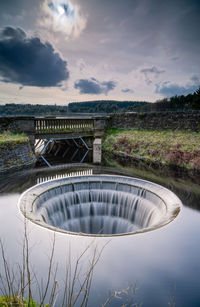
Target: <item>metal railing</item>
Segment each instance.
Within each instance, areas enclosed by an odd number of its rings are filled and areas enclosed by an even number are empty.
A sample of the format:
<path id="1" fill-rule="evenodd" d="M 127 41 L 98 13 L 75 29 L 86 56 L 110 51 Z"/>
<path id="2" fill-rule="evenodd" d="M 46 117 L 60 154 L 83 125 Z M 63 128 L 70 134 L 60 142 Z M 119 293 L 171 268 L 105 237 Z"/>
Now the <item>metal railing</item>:
<path id="1" fill-rule="evenodd" d="M 63 118 L 58 119 L 40 118 L 41 119 L 36 119 L 34 120 L 35 126 L 35 132 L 39 134 L 46 133 L 65 133 L 73 131 L 73 132 L 86 131 L 93 131 L 94 129 L 94 120 L 92 119 L 78 119 L 80 118 L 74 119 L 65 119 L 67 118 L 61 119 Z"/>

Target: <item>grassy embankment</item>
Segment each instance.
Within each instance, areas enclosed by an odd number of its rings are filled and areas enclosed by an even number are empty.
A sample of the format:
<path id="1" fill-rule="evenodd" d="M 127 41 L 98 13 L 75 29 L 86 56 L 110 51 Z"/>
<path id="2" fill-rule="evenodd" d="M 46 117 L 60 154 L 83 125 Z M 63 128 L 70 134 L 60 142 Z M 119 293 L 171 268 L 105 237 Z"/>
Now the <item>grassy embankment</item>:
<path id="1" fill-rule="evenodd" d="M 5 132 L 0 133 L 0 146 L 6 143 L 23 143 L 28 141 L 28 137 L 23 134 L 19 133 L 12 133 L 8 131 L 3 131 Z"/>
<path id="2" fill-rule="evenodd" d="M 133 130 L 113 129 L 108 130 L 104 140 L 103 146 L 104 150 L 111 152 L 120 153 L 135 157 L 137 159 L 145 160 L 150 164 L 152 163 L 160 165 L 171 166 L 177 166 L 183 168 L 196 170 L 200 171 L 200 132 L 186 131 L 180 131 L 162 130 L 158 131 L 154 130 Z"/>

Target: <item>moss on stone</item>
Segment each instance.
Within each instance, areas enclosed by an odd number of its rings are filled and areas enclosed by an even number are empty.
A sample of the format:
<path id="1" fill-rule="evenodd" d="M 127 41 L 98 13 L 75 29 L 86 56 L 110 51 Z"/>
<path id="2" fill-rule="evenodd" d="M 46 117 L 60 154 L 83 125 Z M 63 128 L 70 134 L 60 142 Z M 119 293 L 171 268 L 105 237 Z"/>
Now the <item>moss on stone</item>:
<path id="1" fill-rule="evenodd" d="M 10 170 L 13 170 L 29 166 L 34 165 L 36 159 L 32 151 L 30 146 L 28 137 L 22 134 L 17 134 L 5 133 L 4 131 L 4 133 L 0 135 L 1 136 L 0 147 L 0 173 L 3 172 Z"/>

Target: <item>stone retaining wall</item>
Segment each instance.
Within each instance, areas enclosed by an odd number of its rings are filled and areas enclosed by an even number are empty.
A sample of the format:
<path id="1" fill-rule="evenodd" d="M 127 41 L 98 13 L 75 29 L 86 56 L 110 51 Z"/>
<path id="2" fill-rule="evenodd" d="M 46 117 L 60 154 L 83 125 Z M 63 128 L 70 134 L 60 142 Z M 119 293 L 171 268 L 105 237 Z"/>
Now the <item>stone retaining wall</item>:
<path id="1" fill-rule="evenodd" d="M 29 134 L 31 134 L 35 132 L 34 121 L 34 117 L 16 117 L 12 116 L 14 117 L 0 117 L 0 132 L 3 131 L 9 131 L 18 133 L 23 132 Z"/>
<path id="2" fill-rule="evenodd" d="M 163 112 L 141 113 L 133 113 L 115 114 L 111 114 L 110 118 L 108 121 L 108 127 L 111 128 L 137 129 L 145 129 L 154 130 L 165 129 L 169 129 L 176 130 L 174 129 L 183 130 L 187 130 L 200 131 L 200 111 L 194 111 L 192 112 Z"/>
<path id="3" fill-rule="evenodd" d="M 28 141 L 26 142 L 8 142 L 0 143 L 0 173 L 9 171 L 13 171 L 19 169 L 27 167 L 30 167 L 34 165 L 36 161 L 36 158 L 31 149 L 31 147 Z"/>

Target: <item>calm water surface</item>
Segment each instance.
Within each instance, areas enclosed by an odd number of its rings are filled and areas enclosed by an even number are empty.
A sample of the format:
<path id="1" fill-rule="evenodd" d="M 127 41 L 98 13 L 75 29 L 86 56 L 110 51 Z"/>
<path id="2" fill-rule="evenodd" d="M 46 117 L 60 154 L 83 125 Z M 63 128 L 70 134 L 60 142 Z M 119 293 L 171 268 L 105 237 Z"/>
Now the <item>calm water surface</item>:
<path id="1" fill-rule="evenodd" d="M 147 307 L 168 306 L 174 295 L 176 307 L 200 307 L 200 246 L 199 242 L 200 228 L 200 190 L 198 184 L 186 179 L 174 179 L 170 177 L 160 177 L 150 173 L 142 175 L 132 169 L 133 176 L 139 176 L 164 185 L 174 191 L 183 203 L 182 210 L 176 219 L 165 227 L 143 234 L 124 236 L 110 239 L 102 238 L 96 238 L 93 244 L 97 244 L 100 248 L 108 242 L 95 269 L 89 306 L 100 306 L 113 291 L 123 289 L 136 283 L 137 288 L 135 300 Z M 74 175 L 82 170 L 92 173 L 106 173 L 114 170 L 89 167 L 72 166 L 74 167 L 60 170 L 35 170 L 28 172 L 5 176 L 0 179 L 0 236 L 4 243 L 11 266 L 21 261 L 22 253 L 22 242 L 24 225 L 23 218 L 17 207 L 18 200 L 22 192 L 35 184 L 59 175 L 66 176 L 70 174 Z M 40 227 L 30 222 L 28 224 L 31 262 L 39 279 L 45 278 L 48 266 L 48 259 L 51 249 L 53 232 Z M 59 307 L 65 274 L 66 259 L 70 246 L 73 262 L 81 252 L 93 239 L 89 237 L 82 237 L 56 233 L 55 263 L 59 263 L 57 277 L 59 284 L 59 293 L 56 306 Z M 115 298 L 109 306 L 121 306 L 123 301 Z M 83 267 L 87 262 L 87 258 L 83 262 Z"/>

